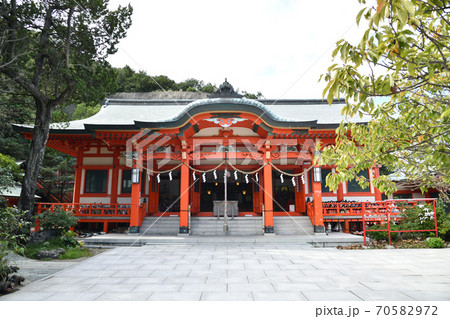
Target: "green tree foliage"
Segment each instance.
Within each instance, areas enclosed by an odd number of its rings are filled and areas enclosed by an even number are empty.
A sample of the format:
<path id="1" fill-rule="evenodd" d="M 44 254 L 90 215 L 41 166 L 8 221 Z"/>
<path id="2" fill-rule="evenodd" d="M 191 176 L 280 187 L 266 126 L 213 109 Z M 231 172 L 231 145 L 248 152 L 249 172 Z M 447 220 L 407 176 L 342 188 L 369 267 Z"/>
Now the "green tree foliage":
<path id="1" fill-rule="evenodd" d="M 177 84 L 177 88 L 182 91 L 190 91 L 188 90 L 195 91 L 200 91 L 203 86 L 203 81 L 192 78 L 190 78 Z"/>
<path id="2" fill-rule="evenodd" d="M 5 155 L 0 153 L 0 190 L 4 189 L 17 183 L 21 178 L 21 168 L 17 165 L 12 157 Z"/>
<path id="3" fill-rule="evenodd" d="M 131 23 L 132 8 L 128 6 L 112 10 L 108 10 L 109 1 L 97 0 L 88 1 L 84 0 L 26 0 L 22 1 L 7 0 L 0 2 L 0 73 L 10 79 L 12 83 L 32 97 L 35 110 L 33 137 L 23 183 L 21 196 L 18 204 L 20 208 L 31 211 L 33 205 L 37 179 L 43 160 L 53 112 L 59 105 L 84 101 L 100 101 L 109 90 L 115 89 L 115 74 L 106 61 L 107 56 L 116 52 L 118 41 L 124 37 Z"/>
<path id="4" fill-rule="evenodd" d="M 147 73 L 143 71 L 136 72 L 127 65 L 126 67 L 116 69 L 117 77 L 117 92 L 142 92 L 165 91 L 189 91 L 194 92 L 198 91 L 208 93 L 214 93 L 218 88 L 213 84 L 209 83 L 205 84 L 204 81 L 190 78 L 178 83 L 175 81 L 164 75 L 153 76 L 147 75 Z"/>
<path id="5" fill-rule="evenodd" d="M 91 105 L 87 103 L 82 103 L 77 105 L 75 111 L 72 115 L 71 120 L 78 120 L 90 117 L 94 115 L 100 111 L 102 105 L 98 104 Z"/>
<path id="6" fill-rule="evenodd" d="M 73 190 L 74 172 L 73 166 L 74 166 L 76 162 L 75 158 L 52 149 L 48 149 L 46 153 L 40 173 L 40 177 L 39 181 L 44 188 L 44 189 L 38 191 L 38 194 L 43 197 L 45 202 L 52 202 L 56 199 L 60 202 L 70 202 L 71 200 L 70 192 Z"/>
<path id="7" fill-rule="evenodd" d="M 448 2 L 440 0 L 378 0 L 376 7 L 367 7 L 360 11 L 356 18 L 358 24 L 363 17 L 368 22 L 368 27 L 359 43 L 353 44 L 343 40 L 338 41 L 332 56 L 341 60 L 330 66 L 324 77 L 327 83 L 324 93 L 330 104 L 335 97 L 345 96 L 347 104 L 343 109 L 343 114 L 349 117 L 366 115 L 372 117 L 367 126 L 343 122 L 337 130 L 336 146 L 327 146 L 322 153 L 322 162 L 336 165 L 338 173 L 327 177 L 327 183 L 332 189 L 336 189 L 339 183 L 356 178 L 361 169 L 371 168 L 376 164 L 382 164 L 387 170 L 402 173 L 424 191 L 429 188 L 436 188 L 443 193 L 449 190 L 450 108 L 449 90 L 450 86 L 450 23 Z M 387 176 L 383 175 L 374 180 L 374 186 L 388 194 L 392 194 L 396 187 Z M 363 178 L 358 178 L 361 184 L 367 183 Z M 364 5 L 366 0 L 357 0 Z"/>
<path id="8" fill-rule="evenodd" d="M 128 66 L 116 69 L 117 79 L 117 92 L 149 92 L 163 90 L 175 90 L 176 82 L 163 75 L 152 77 L 148 75 L 143 71 L 137 72 L 137 73 Z"/>
<path id="9" fill-rule="evenodd" d="M 10 94 L 14 89 L 10 82 L 12 82 L 0 73 L 0 153 L 6 154 L 20 160 L 24 160 L 28 157 L 29 141 L 24 139 L 19 133 L 13 130 L 12 123 L 21 124 L 29 123 L 34 120 L 33 103 L 31 97 L 23 92 L 23 90 L 17 90 L 14 95 Z"/>
<path id="10" fill-rule="evenodd" d="M 243 94 L 245 98 L 252 99 L 260 99 L 264 98 L 263 94 L 262 93 L 258 91 L 256 94 L 247 92 L 245 91 L 243 91 L 242 94 Z"/>

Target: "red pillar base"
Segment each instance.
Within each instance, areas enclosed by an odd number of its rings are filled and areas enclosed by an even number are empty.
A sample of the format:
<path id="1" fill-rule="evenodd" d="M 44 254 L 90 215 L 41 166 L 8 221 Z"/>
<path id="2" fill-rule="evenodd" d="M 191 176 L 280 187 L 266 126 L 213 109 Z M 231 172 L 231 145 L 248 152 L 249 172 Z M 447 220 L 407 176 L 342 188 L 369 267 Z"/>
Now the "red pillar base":
<path id="1" fill-rule="evenodd" d="M 108 233 L 108 227 L 109 223 L 108 222 L 104 222 L 103 225 L 103 232 Z"/>

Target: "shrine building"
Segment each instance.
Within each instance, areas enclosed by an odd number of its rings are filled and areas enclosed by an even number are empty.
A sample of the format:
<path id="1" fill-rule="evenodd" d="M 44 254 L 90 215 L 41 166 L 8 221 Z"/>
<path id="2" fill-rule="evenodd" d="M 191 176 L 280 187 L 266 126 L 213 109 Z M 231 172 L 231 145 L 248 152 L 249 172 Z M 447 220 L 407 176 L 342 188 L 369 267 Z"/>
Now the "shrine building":
<path id="1" fill-rule="evenodd" d="M 358 222 L 358 216 L 326 216 L 324 203 L 378 201 L 382 200 L 382 195 L 372 184 L 363 190 L 356 181 L 342 183 L 336 192 L 329 190 L 324 182 L 327 174 L 336 172 L 333 166 L 314 166 L 313 157 L 320 151 L 315 147 L 320 140 L 322 146 L 335 143 L 335 130 L 344 119 L 340 112 L 346 103 L 342 100 L 335 100 L 331 106 L 323 100 L 293 100 L 247 99 L 236 93 L 226 80 L 214 94 L 184 92 L 183 98 L 176 98 L 181 92 L 146 94 L 153 98 L 145 98 L 145 94 L 121 93 L 107 99 L 99 112 L 90 118 L 51 125 L 48 147 L 76 157 L 76 169 L 72 203 L 62 204 L 65 209 L 72 209 L 81 223 L 102 223 L 105 233 L 111 223 L 122 223 L 129 227 L 130 234 L 142 232 L 141 227 L 145 217 L 178 218 L 177 233 L 189 234 L 191 218 L 256 218 L 262 222 L 264 234 L 278 233 L 274 220 L 277 216 L 307 216 L 314 232 L 325 232 L 324 222 L 342 222 L 348 232 L 352 222 Z M 15 129 L 23 133 L 27 139 L 32 137 L 33 126 L 16 125 Z M 360 173 L 370 180 L 379 174 L 378 167 Z M 360 124 L 367 122 L 367 118 L 358 119 Z M 49 208 L 42 203 L 40 209 Z M 163 98 L 154 98 L 159 94 Z"/>

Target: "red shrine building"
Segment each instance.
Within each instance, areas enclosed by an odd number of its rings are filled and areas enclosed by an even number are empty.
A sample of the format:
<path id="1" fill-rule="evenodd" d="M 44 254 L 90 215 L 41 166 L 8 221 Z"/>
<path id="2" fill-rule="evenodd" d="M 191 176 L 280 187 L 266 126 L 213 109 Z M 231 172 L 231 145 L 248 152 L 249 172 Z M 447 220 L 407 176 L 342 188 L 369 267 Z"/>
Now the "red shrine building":
<path id="1" fill-rule="evenodd" d="M 107 99 L 99 112 L 90 118 L 51 126 L 47 146 L 77 158 L 72 204 L 60 204 L 66 209 L 72 209 L 80 223 L 102 223 L 106 233 L 111 223 L 124 223 L 129 226 L 129 233 L 139 233 L 144 219 L 149 216 L 179 218 L 177 233 L 189 234 L 191 218 L 225 217 L 255 219 L 261 220 L 265 234 L 278 233 L 274 220 L 278 216 L 308 216 L 314 232 L 324 232 L 327 223 L 341 222 L 347 232 L 358 219 L 357 213 L 341 217 L 339 208 L 331 214 L 326 203 L 380 201 L 383 195 L 371 185 L 364 190 L 354 181 L 341 184 L 336 192 L 329 190 L 325 183 L 326 175 L 335 171 L 333 166 L 314 166 L 313 158 L 320 150 L 316 149 L 317 141 L 326 146 L 335 142 L 335 130 L 343 119 L 340 112 L 345 102 L 337 100 L 330 106 L 323 100 L 289 100 L 247 99 L 236 93 L 226 80 L 214 95 L 192 93 L 193 98 L 177 97 L 180 92 L 167 93 L 163 98 L 146 98 L 141 94 L 118 94 Z M 32 126 L 16 125 L 16 130 L 20 131 L 28 138 L 32 137 Z M 361 174 L 370 180 L 379 173 L 377 166 Z M 39 204 L 40 210 L 49 208 L 50 204 Z M 358 120 L 362 123 L 369 121 L 363 118 Z"/>

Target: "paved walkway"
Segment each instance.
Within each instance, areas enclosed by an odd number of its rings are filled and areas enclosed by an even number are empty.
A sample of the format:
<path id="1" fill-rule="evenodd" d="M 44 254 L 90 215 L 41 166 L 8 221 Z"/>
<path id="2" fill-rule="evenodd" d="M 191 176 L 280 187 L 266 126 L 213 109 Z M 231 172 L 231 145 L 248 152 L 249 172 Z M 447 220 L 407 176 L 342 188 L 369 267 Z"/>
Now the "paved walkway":
<path id="1" fill-rule="evenodd" d="M 51 275 L 66 269 L 78 264 L 82 261 L 81 259 L 71 260 L 64 260 L 42 261 L 35 260 L 26 258 L 22 256 L 15 254 L 11 254 L 7 257 L 11 265 L 18 266 L 19 270 L 17 274 L 23 276 L 25 280 L 24 284 L 26 285 L 30 283 L 47 277 Z M 86 258 L 82 259 L 85 260 Z"/>
<path id="2" fill-rule="evenodd" d="M 289 244 L 265 244 L 172 244 L 114 248 L 46 278 L 32 283 L 11 294 L 0 297 L 0 301 L 11 300 L 256 300 L 356 300 L 450 300 L 450 249 L 384 250 L 338 250 L 334 248 L 310 248 Z"/>

